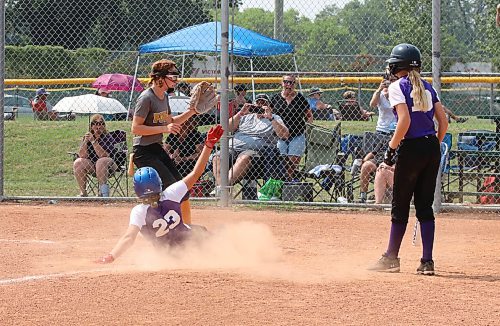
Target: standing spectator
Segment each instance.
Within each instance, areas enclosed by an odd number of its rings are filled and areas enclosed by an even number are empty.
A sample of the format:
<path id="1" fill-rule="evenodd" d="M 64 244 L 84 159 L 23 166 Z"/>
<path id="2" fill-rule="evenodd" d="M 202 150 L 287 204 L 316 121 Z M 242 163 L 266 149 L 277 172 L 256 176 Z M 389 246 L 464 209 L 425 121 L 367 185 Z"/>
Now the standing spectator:
<path id="1" fill-rule="evenodd" d="M 356 93 L 353 91 L 346 91 L 343 95 L 343 100 L 339 102 L 339 111 L 343 121 L 366 121 L 375 113 L 370 111 L 364 110 L 360 105 L 356 98 Z"/>
<path id="2" fill-rule="evenodd" d="M 162 143 L 164 133 L 171 134 L 178 134 L 181 129 L 181 124 L 191 117 L 196 114 L 194 108 L 190 108 L 185 112 L 176 116 L 172 116 L 169 103 L 169 99 L 166 93 L 168 89 L 174 89 L 177 83 L 179 73 L 175 64 L 173 61 L 163 59 L 155 62 L 152 64 L 150 76 L 151 80 L 150 83 L 151 87 L 143 91 L 138 98 L 135 108 L 132 124 L 132 131 L 135 136 L 133 140 L 133 162 L 139 168 L 148 166 L 154 168 L 159 174 L 162 181 L 163 189 L 182 179 L 173 161 L 163 148 Z M 189 224 L 191 223 L 190 205 L 188 200 L 184 200 L 181 205 L 184 220 Z"/>
<path id="3" fill-rule="evenodd" d="M 289 132 L 289 137 L 278 140 L 278 147 L 281 154 L 286 157 L 286 167 L 288 180 L 293 180 L 295 171 L 305 151 L 306 144 L 305 133 L 306 122 L 313 122 L 313 116 L 307 100 L 303 95 L 295 90 L 296 80 L 295 76 L 289 75 L 284 75 L 282 81 L 282 90 L 279 94 L 275 94 L 271 100 L 271 105 L 275 114 L 279 115 L 282 119 Z"/>
<path id="4" fill-rule="evenodd" d="M 272 109 L 269 105 L 269 97 L 265 94 L 257 94 L 255 105 L 246 103 L 239 112 L 234 115 L 229 121 L 229 131 L 235 133 L 230 146 L 232 150 L 230 164 L 236 159 L 229 172 L 229 184 L 233 185 L 244 177 L 256 158 L 262 158 L 263 163 L 273 167 L 275 171 L 268 171 L 276 173 L 279 169 L 278 164 L 277 157 L 271 157 L 275 152 L 278 140 L 288 138 L 289 132 L 282 120 L 278 115 L 272 113 Z M 213 160 L 213 170 L 216 181 L 216 185 L 220 186 L 220 156 L 216 155 Z"/>
<path id="5" fill-rule="evenodd" d="M 376 132 L 381 134 L 388 135 L 392 135 L 396 122 L 396 118 L 394 114 L 392 106 L 390 105 L 389 98 L 388 88 L 391 82 L 391 79 L 384 79 L 380 84 L 377 90 L 374 92 L 370 101 L 370 107 L 378 107 L 378 117 L 376 129 Z"/>
<path id="6" fill-rule="evenodd" d="M 389 86 L 389 98 L 391 105 L 396 109 L 398 121 L 397 125 L 384 157 L 384 163 L 390 166 L 395 165 L 393 195 L 391 215 L 391 228 L 388 246 L 386 251 L 371 270 L 386 272 L 400 272 L 400 262 L 398 255 L 408 222 L 411 201 L 413 196 L 416 214 L 420 225 L 423 251 L 417 273 L 427 275 L 434 275 L 433 249 L 435 228 L 435 219 L 432 207 L 436 185 L 436 179 L 440 163 L 440 143 L 444 139 L 448 126 L 445 113 L 436 91 L 428 82 L 421 78 L 420 71 L 422 63 L 420 49 L 410 44 L 399 44 L 393 48 L 390 57 L 387 61 L 390 74 L 398 79 Z M 397 151 L 398 156 L 397 161 L 393 163 Z M 437 132 L 434 120 L 437 119 Z"/>
<path id="7" fill-rule="evenodd" d="M 165 150 L 170 156 L 182 177 L 186 177 L 194 168 L 195 163 L 200 155 L 203 148 L 205 138 L 197 129 L 197 116 L 189 119 L 182 124 L 179 134 L 170 134 L 163 146 Z"/>
<path id="8" fill-rule="evenodd" d="M 331 105 L 324 103 L 321 99 L 322 93 L 323 93 L 321 89 L 317 87 L 312 87 L 308 95 L 308 99 L 309 105 L 313 115 L 314 119 L 321 120 L 335 120 L 340 113 L 336 110 L 332 109 Z"/>
<path id="9" fill-rule="evenodd" d="M 109 197 L 109 187 L 107 183 L 109 173 L 117 169 L 117 166 L 113 159 L 115 152 L 115 139 L 108 133 L 103 116 L 99 114 L 95 114 L 90 119 L 90 130 L 83 136 L 78 153 L 78 158 L 74 161 L 73 166 L 74 174 L 80 190 L 80 197 L 87 197 L 86 185 L 87 179 L 87 175 L 95 173 L 99 186 L 99 196 L 104 197 Z"/>

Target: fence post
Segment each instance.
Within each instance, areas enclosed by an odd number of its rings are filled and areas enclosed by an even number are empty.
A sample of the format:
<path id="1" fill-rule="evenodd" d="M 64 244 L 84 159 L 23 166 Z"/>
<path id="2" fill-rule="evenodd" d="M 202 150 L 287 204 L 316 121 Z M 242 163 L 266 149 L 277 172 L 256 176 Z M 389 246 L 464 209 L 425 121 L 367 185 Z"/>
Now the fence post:
<path id="1" fill-rule="evenodd" d="M 439 97 L 441 98 L 441 60 L 440 56 L 441 54 L 441 45 L 440 47 L 441 40 L 440 27 L 441 15 L 440 17 L 441 9 L 441 0 L 432 0 L 432 84 L 437 92 Z M 434 195 L 433 211 L 438 214 L 441 209 L 441 174 L 439 171 L 436 183 L 436 187 Z"/>
<path id="2" fill-rule="evenodd" d="M 0 66 L 0 200 L 2 200 L 4 196 L 4 104 L 5 70 L 5 0 L 0 0 Z"/>
<path id="3" fill-rule="evenodd" d="M 220 121 L 224 131 L 224 133 L 220 143 L 221 153 L 220 168 L 221 184 L 220 203 L 223 208 L 229 206 L 230 195 L 228 181 L 229 160 L 227 159 L 229 156 L 228 128 L 229 116 L 228 93 L 229 81 L 229 37 L 229 5 L 228 0 L 221 0 L 221 60 L 220 69 L 221 73 L 220 106 Z"/>

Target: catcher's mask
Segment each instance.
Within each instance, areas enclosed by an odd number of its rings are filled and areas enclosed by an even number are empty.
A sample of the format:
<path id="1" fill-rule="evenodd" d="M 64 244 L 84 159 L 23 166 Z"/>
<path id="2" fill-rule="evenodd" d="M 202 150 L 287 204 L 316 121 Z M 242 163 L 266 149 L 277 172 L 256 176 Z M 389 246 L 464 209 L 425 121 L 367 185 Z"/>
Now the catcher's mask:
<path id="1" fill-rule="evenodd" d="M 152 195 L 160 194 L 162 191 L 162 182 L 160 177 L 158 173 L 154 168 L 150 167 L 142 167 L 135 172 L 133 180 L 134 190 L 138 198 L 146 198 Z"/>
<path id="2" fill-rule="evenodd" d="M 398 72 L 402 70 L 406 70 L 419 69 L 421 66 L 421 53 L 419 49 L 413 45 L 404 43 L 396 46 L 391 50 L 390 58 L 386 60 L 389 70 L 390 74 L 394 76 Z"/>

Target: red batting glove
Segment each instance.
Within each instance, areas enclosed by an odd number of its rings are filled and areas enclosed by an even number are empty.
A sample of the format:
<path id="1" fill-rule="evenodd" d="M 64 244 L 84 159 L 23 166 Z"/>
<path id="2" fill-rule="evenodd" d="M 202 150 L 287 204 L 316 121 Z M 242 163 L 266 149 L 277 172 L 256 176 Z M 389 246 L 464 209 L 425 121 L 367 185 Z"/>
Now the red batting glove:
<path id="1" fill-rule="evenodd" d="M 95 261 L 95 263 L 102 264 L 107 264 L 112 263 L 115 259 L 112 254 L 108 254 L 104 256 Z"/>
<path id="2" fill-rule="evenodd" d="M 205 144 L 208 148 L 212 149 L 217 142 L 219 141 L 222 136 L 224 131 L 221 125 L 217 125 L 212 127 L 211 127 L 207 134 Z"/>

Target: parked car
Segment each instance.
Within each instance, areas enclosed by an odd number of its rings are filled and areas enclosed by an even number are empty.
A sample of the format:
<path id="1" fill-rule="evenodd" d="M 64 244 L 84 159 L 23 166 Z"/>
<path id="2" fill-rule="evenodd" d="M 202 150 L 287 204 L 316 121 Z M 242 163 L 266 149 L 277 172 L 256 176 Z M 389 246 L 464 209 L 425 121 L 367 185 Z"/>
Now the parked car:
<path id="1" fill-rule="evenodd" d="M 17 108 L 17 115 L 22 115 L 33 114 L 32 108 L 30 102 L 31 101 L 27 98 L 22 96 L 16 95 L 5 94 L 4 97 L 4 112 L 7 113 L 12 113 L 14 108 Z"/>

